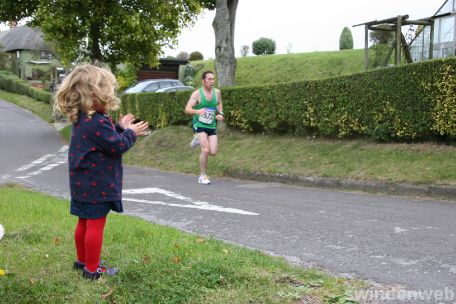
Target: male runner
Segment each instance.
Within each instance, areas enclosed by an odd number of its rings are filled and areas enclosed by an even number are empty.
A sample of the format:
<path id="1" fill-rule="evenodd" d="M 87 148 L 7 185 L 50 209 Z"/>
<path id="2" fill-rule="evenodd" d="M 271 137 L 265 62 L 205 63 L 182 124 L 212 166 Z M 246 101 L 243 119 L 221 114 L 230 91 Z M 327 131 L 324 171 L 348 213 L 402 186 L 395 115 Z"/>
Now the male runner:
<path id="1" fill-rule="evenodd" d="M 201 184 L 211 184 L 206 174 L 207 164 L 209 155 L 214 156 L 217 151 L 217 135 L 216 131 L 217 125 L 217 121 L 223 121 L 224 117 L 220 91 L 214 88 L 215 76 L 214 72 L 210 71 L 205 71 L 202 75 L 202 87 L 193 92 L 185 108 L 185 113 L 193 116 L 193 127 L 197 135 L 201 148 L 201 153 L 199 158 L 200 164 L 200 175 L 198 181 Z"/>

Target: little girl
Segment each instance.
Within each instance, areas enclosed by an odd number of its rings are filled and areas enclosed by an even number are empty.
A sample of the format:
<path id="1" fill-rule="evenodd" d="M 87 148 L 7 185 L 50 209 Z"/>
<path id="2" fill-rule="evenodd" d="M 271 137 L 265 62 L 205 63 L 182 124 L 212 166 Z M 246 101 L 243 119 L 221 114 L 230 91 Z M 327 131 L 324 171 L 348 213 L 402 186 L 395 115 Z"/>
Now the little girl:
<path id="1" fill-rule="evenodd" d="M 58 110 L 66 115 L 73 124 L 69 150 L 69 179 L 71 195 L 71 202 L 70 213 L 79 217 L 74 234 L 77 257 L 73 269 L 82 270 L 83 277 L 96 280 L 104 273 L 112 275 L 117 274 L 117 269 L 103 267 L 100 263 L 101 250 L 106 217 L 110 210 L 123 213 L 122 198 L 122 181 L 123 177 L 122 154 L 132 147 L 136 140 L 137 136 L 144 135 L 148 125 L 144 122 L 132 123 L 135 119 L 133 115 L 129 114 L 121 118 L 118 124 L 114 125 L 111 119 L 108 115 L 108 111 L 118 109 L 119 100 L 115 95 L 115 76 L 107 70 L 90 65 L 82 65 L 76 67 L 64 80 L 57 92 L 55 105 Z"/>

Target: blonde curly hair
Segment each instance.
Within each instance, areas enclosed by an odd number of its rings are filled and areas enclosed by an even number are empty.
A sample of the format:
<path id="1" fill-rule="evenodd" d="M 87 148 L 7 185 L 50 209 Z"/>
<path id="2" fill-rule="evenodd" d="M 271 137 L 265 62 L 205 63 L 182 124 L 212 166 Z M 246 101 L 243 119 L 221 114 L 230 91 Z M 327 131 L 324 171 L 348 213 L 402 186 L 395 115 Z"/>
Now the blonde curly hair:
<path id="1" fill-rule="evenodd" d="M 67 116 L 71 122 L 77 121 L 79 117 L 79 111 L 86 113 L 90 118 L 95 112 L 99 106 L 106 111 L 118 109 L 120 100 L 115 95 L 116 78 L 110 71 L 88 64 L 78 66 L 64 79 L 57 92 L 55 98 L 54 108 Z"/>

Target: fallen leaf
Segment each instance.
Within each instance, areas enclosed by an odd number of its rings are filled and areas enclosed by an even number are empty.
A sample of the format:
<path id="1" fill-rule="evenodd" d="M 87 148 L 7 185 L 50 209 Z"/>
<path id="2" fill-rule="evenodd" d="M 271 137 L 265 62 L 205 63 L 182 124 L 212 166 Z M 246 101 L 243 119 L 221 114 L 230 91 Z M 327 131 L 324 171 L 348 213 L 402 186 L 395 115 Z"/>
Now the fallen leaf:
<path id="1" fill-rule="evenodd" d="M 6 271 L 4 269 L 0 269 L 0 276 L 5 276 L 6 275 Z"/>
<path id="2" fill-rule="evenodd" d="M 181 257 L 179 256 L 174 256 L 171 261 L 173 262 L 171 263 L 178 264 L 181 262 Z"/>
<path id="3" fill-rule="evenodd" d="M 59 245 L 61 241 L 61 240 L 59 237 L 55 237 L 53 240 L 53 244 L 55 245 Z"/>
<path id="4" fill-rule="evenodd" d="M 101 297 L 102 299 L 106 299 L 112 295 L 114 293 L 115 289 L 116 288 L 111 288 L 106 294 L 102 294 Z"/>
<path id="5" fill-rule="evenodd" d="M 144 257 L 143 255 L 143 261 L 145 265 L 150 264 L 151 260 L 150 256 L 145 255 Z"/>

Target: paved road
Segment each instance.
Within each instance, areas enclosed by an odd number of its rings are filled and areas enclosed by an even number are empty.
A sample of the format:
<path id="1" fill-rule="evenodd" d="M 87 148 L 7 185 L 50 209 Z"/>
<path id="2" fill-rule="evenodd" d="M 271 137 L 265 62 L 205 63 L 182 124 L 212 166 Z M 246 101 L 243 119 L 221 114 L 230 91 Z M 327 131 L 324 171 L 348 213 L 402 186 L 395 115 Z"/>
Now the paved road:
<path id="1" fill-rule="evenodd" d="M 317 267 L 333 274 L 365 279 L 386 286 L 395 286 L 409 290 L 456 290 L 456 202 L 410 199 L 399 197 L 353 193 L 294 187 L 277 184 L 215 178 L 211 186 L 197 185 L 195 176 L 128 167 L 125 171 L 124 202 L 126 213 L 140 217 L 156 223 L 173 226 L 186 231 L 200 233 L 286 257 L 291 261 L 307 266 Z M 68 197 L 66 162 L 66 148 L 53 128 L 11 105 L 0 101 L 1 152 L 0 165 L 0 182 L 15 181 L 57 196 Z"/>

